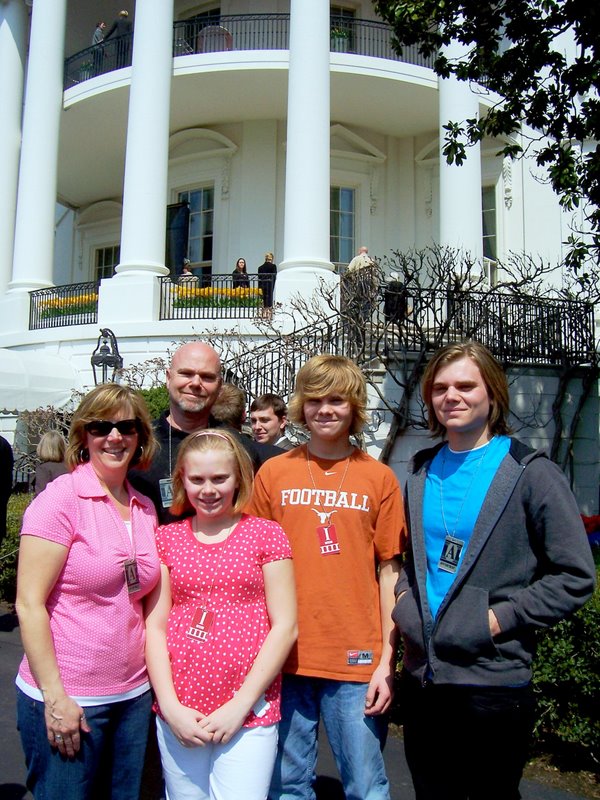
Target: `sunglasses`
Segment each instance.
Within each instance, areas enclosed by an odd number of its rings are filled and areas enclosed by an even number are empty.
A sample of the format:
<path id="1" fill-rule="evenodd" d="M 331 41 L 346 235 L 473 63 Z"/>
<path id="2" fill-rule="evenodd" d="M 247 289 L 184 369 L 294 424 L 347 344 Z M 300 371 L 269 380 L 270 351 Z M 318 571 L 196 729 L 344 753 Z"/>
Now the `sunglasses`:
<path id="1" fill-rule="evenodd" d="M 95 420 L 90 422 L 85 425 L 85 430 L 95 437 L 104 437 L 109 435 L 114 427 L 123 436 L 135 434 L 139 432 L 139 421 L 137 417 L 133 419 L 128 419 L 115 422 L 107 420 Z"/>

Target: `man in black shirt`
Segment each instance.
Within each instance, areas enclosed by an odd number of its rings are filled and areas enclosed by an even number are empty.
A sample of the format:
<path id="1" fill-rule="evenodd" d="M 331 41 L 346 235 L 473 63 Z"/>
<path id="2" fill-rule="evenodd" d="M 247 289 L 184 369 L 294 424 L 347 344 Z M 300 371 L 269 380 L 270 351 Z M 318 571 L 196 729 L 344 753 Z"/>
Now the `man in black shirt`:
<path id="1" fill-rule="evenodd" d="M 154 502 L 161 525 L 179 518 L 170 513 L 172 490 L 171 477 L 180 443 L 189 435 L 203 429 L 221 426 L 211 415 L 211 410 L 219 394 L 222 384 L 220 357 L 213 348 L 201 342 L 183 344 L 174 354 L 166 376 L 166 384 L 169 395 L 169 409 L 153 422 L 155 434 L 160 445 L 160 449 L 149 468 L 144 471 L 135 469 L 130 471 L 129 479 L 136 488 Z M 241 442 L 250 455 L 256 472 L 265 460 L 282 452 L 277 448 L 261 445 L 238 433 Z"/>

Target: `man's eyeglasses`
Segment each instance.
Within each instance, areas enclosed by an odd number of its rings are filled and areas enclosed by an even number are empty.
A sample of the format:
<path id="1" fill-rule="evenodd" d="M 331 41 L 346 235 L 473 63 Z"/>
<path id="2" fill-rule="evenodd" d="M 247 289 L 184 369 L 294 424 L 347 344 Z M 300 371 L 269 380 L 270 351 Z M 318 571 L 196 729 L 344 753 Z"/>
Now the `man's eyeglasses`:
<path id="1" fill-rule="evenodd" d="M 108 436 L 115 427 L 122 436 L 135 434 L 139 432 L 139 418 L 128 419 L 115 422 L 107 420 L 95 420 L 90 422 L 85 425 L 85 430 L 93 436 L 98 437 Z"/>

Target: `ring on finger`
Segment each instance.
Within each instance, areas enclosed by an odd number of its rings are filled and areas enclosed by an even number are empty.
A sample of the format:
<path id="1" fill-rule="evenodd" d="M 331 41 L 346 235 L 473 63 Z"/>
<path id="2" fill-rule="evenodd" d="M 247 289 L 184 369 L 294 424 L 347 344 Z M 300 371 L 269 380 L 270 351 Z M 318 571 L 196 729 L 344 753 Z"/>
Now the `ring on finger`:
<path id="1" fill-rule="evenodd" d="M 60 742 L 64 741 L 63 740 L 63 738 L 61 734 L 55 734 L 55 741 Z"/>

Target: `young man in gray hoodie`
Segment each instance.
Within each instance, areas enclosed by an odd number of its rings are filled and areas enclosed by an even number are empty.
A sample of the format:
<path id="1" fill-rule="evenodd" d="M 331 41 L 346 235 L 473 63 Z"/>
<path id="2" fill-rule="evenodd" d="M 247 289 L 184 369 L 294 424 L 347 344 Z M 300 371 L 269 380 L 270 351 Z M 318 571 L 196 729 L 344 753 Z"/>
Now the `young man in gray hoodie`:
<path id="1" fill-rule="evenodd" d="M 436 447 L 418 452 L 410 465 L 406 491 L 410 549 L 397 588 L 393 617 L 405 642 L 401 701 L 406 755 L 418 800 L 517 800 L 533 719 L 531 668 L 536 631 L 554 624 L 582 605 L 594 591 L 595 567 L 577 506 L 564 474 L 542 451 L 534 451 L 508 435 L 508 385 L 501 366 L 481 344 L 450 344 L 434 355 L 423 377 L 422 395 L 428 410 L 430 432 L 445 440 Z"/>

